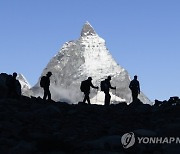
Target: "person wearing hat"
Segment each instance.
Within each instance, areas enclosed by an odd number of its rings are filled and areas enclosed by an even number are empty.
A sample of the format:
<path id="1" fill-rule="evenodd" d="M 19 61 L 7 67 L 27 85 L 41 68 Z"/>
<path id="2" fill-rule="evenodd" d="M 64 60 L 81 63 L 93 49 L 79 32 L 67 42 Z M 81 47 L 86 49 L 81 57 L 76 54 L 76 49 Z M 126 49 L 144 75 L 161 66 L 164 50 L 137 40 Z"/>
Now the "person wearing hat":
<path id="1" fill-rule="evenodd" d="M 91 81 L 92 81 L 92 77 L 88 77 L 88 79 L 84 81 L 82 81 L 81 86 L 80 88 L 83 93 L 84 91 L 84 96 L 83 103 L 85 103 L 87 99 L 88 104 L 90 104 L 90 100 L 89 96 L 90 92 L 90 87 L 97 89 L 98 89 L 98 85 L 97 87 L 93 85 Z"/>
<path id="2" fill-rule="evenodd" d="M 50 99 L 51 101 L 51 94 L 49 89 L 50 83 L 50 78 L 52 74 L 52 72 L 48 72 L 46 75 L 45 77 L 44 75 L 44 79 L 42 88 L 44 89 L 44 93 L 43 100 L 46 100 L 47 96 L 49 101 Z"/>
<path id="3" fill-rule="evenodd" d="M 129 88 L 131 89 L 133 102 L 137 100 L 138 96 L 139 93 L 140 95 L 140 85 L 138 80 L 137 79 L 137 75 L 135 75 L 134 78 L 130 83 Z"/>
<path id="4" fill-rule="evenodd" d="M 104 105 L 106 106 L 110 105 L 111 95 L 109 93 L 110 89 L 116 89 L 116 87 L 112 87 L 110 82 L 111 80 L 111 76 L 108 76 L 106 80 L 105 78 L 105 85 L 103 86 L 105 86 L 104 90 L 105 96 L 105 100 Z"/>

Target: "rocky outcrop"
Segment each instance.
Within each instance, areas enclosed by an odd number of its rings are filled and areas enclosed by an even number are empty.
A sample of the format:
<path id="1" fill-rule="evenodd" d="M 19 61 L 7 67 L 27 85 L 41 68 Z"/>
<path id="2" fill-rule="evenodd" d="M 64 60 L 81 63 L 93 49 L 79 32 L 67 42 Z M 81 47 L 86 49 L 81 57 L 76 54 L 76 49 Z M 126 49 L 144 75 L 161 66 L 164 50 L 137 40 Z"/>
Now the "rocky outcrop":
<path id="1" fill-rule="evenodd" d="M 7 96 L 8 94 L 8 89 L 9 89 L 8 85 L 9 79 L 10 81 L 12 77 L 13 76 L 6 73 L 1 73 L 0 76 L 0 98 L 5 98 L 9 96 Z M 19 85 L 20 86 L 16 85 L 16 90 L 19 94 L 20 93 L 24 94 L 26 91 L 30 89 L 30 85 L 29 84 L 25 77 L 21 74 L 18 74 L 17 77 L 17 81 L 21 84 Z"/>
<path id="2" fill-rule="evenodd" d="M 180 108 L 180 101 L 176 99 L 176 105 L 172 105 L 173 101 L 168 105 L 164 104 L 151 106 L 150 105 L 142 104 L 142 102 L 134 102 L 129 105 L 125 103 L 107 106 L 82 104 L 76 105 L 60 102 L 48 101 L 44 101 L 40 98 L 36 98 L 34 97 L 30 98 L 22 96 L 21 100 L 5 99 L 0 99 L 0 146 L 1 153 L 24 153 L 28 154 L 35 153 L 43 153 L 47 154 L 58 153 L 111 153 L 158 153 L 168 153 L 165 151 L 170 151 L 172 147 L 175 152 L 180 150 L 178 145 L 170 145 L 165 144 L 159 145 L 134 145 L 132 148 L 124 149 L 121 143 L 121 139 L 122 135 L 128 132 L 133 132 L 137 135 L 142 136 L 180 136 L 180 116 L 179 112 Z"/>

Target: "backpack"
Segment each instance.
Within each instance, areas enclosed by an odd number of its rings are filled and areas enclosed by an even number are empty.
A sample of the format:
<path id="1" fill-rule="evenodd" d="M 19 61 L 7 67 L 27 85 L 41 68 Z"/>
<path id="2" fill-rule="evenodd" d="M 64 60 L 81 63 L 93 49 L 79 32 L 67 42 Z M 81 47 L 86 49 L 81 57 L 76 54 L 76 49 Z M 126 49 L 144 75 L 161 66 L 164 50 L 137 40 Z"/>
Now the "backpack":
<path id="1" fill-rule="evenodd" d="M 86 92 L 87 90 L 87 80 L 85 80 L 81 82 L 80 89 L 82 92 Z"/>
<path id="2" fill-rule="evenodd" d="M 45 87 L 46 79 L 46 77 L 44 76 L 42 76 L 40 81 L 40 85 L 41 87 Z"/>
<path id="3" fill-rule="evenodd" d="M 138 90 L 138 82 L 134 80 L 133 79 L 130 83 L 129 88 L 134 91 Z"/>
<path id="4" fill-rule="evenodd" d="M 102 80 L 100 84 L 101 90 L 102 91 L 108 90 L 107 89 L 107 85 L 105 80 L 103 80 L 103 82 Z"/>

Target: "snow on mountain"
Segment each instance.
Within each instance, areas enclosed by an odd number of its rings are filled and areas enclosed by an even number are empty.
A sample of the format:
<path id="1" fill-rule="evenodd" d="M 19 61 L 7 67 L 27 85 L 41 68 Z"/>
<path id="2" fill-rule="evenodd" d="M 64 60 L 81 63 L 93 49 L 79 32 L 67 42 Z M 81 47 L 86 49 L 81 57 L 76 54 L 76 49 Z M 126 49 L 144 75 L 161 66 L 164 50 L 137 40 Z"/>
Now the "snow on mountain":
<path id="1" fill-rule="evenodd" d="M 118 90 L 111 90 L 112 101 L 118 101 L 123 102 L 125 101 L 129 103 L 131 102 L 131 93 L 129 89 L 130 78 L 127 71 L 118 64 L 116 62 L 111 55 L 106 46 L 105 40 L 98 36 L 98 35 L 90 24 L 86 21 L 82 29 L 80 38 L 78 40 L 66 42 L 62 47 L 60 51 L 52 58 L 46 67 L 43 71 L 41 76 L 46 74 L 50 70 L 53 74 L 51 77 L 51 84 L 50 88 L 52 95 L 52 99 L 59 101 L 65 101 L 71 103 L 76 103 L 83 100 L 83 95 L 79 88 L 81 81 L 85 80 L 90 76 L 93 78 L 92 82 L 96 87 L 96 85 L 100 86 L 100 81 L 108 77 L 110 74 L 112 78 L 111 82 L 112 86 L 116 86 Z M 92 89 L 90 95 L 92 103 L 103 104 L 104 98 L 104 93 L 99 91 L 98 94 L 95 89 Z M 39 85 L 39 81 L 31 90 L 30 95 L 38 96 L 42 96 L 42 89 Z M 151 104 L 148 98 L 141 92 L 139 99 L 140 98 L 142 102 L 146 103 Z"/>
<path id="2" fill-rule="evenodd" d="M 91 99 L 91 104 L 97 104 L 104 105 L 104 96 L 105 98 L 104 92 L 100 91 L 98 91 L 97 94 L 98 95 L 96 95 L 92 98 Z M 111 92 L 110 91 L 111 99 L 111 105 L 112 103 L 115 104 L 121 102 L 126 102 L 126 100 L 119 97 L 118 97 Z"/>
<path id="3" fill-rule="evenodd" d="M 27 80 L 22 74 L 18 74 L 17 77 L 17 81 L 18 79 L 21 85 L 21 87 L 22 93 L 23 93 L 31 88 L 31 87 Z"/>

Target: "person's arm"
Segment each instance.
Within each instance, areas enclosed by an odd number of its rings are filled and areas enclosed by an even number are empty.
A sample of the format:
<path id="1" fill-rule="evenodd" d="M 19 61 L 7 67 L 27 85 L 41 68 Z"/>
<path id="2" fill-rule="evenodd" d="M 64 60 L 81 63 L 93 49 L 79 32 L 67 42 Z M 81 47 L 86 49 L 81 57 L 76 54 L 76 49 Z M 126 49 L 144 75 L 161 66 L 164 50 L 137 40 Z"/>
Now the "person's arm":
<path id="1" fill-rule="evenodd" d="M 98 89 L 98 85 L 97 87 L 92 84 L 92 82 L 90 82 L 90 86 L 93 88 Z"/>
<path id="2" fill-rule="evenodd" d="M 109 87 L 112 89 L 116 89 L 116 87 L 112 87 L 110 83 L 109 82 Z"/>

